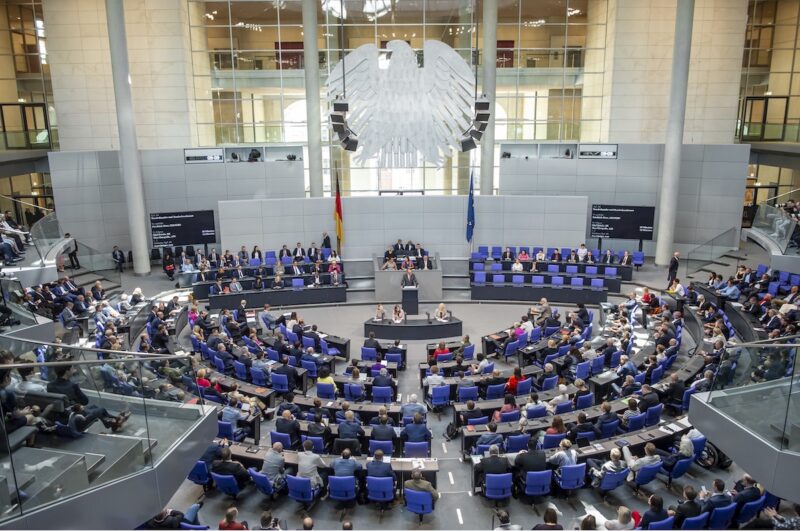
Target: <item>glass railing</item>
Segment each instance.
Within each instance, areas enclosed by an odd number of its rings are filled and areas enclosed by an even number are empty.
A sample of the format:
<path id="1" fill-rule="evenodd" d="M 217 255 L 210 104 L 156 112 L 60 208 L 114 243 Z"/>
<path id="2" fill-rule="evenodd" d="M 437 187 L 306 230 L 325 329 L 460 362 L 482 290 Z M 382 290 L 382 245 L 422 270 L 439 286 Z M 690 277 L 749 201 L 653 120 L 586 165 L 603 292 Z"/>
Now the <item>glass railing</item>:
<path id="1" fill-rule="evenodd" d="M 9 277 L 0 277 L 0 287 L 2 298 L 0 302 L 0 331 L 5 332 L 19 328 L 35 325 L 38 321 L 33 309 L 26 305 L 25 296 L 25 291 L 21 283 L 17 279 Z M 4 307 L 9 312 L 3 312 Z M 43 311 L 41 315 L 47 317 Z"/>
<path id="2" fill-rule="evenodd" d="M 40 257 L 45 258 L 48 254 L 63 238 L 63 234 L 55 212 L 51 212 L 34 223 L 30 228 L 31 238 Z"/>
<path id="3" fill-rule="evenodd" d="M 740 140 L 748 142 L 771 141 L 794 142 L 800 142 L 800 124 L 792 123 L 772 123 L 750 122 L 741 122 L 739 125 L 739 136 Z"/>
<path id="4" fill-rule="evenodd" d="M 751 230 L 756 231 L 772 241 L 780 250 L 784 254 L 796 254 L 800 253 L 800 230 L 798 230 L 798 222 L 789 214 L 781 208 L 763 203 L 759 204 L 754 217 Z"/>
<path id="5" fill-rule="evenodd" d="M 800 452 L 800 396 L 794 396 L 798 391 L 800 373 L 797 363 L 798 345 L 796 336 L 770 343 L 762 342 L 743 345 L 729 344 L 714 377 L 708 399 L 710 405 L 778 449 Z"/>
<path id="6" fill-rule="evenodd" d="M 15 359 L 0 369 L 0 385 L 5 393 L 0 405 L 4 421 L 0 426 L 0 521 L 11 519 L 153 467 L 192 431 L 208 412 L 200 399 L 190 393 L 195 376 L 191 360 L 188 356 L 135 356 L 130 353 L 114 352 L 16 340 L 0 335 L 0 354 L 10 353 Z M 36 359 L 49 361 L 36 363 Z"/>
<path id="7" fill-rule="evenodd" d="M 686 277 L 696 273 L 704 267 L 712 263 L 725 253 L 738 248 L 739 228 L 731 228 L 695 248 L 688 252 L 684 261 L 686 268 Z"/>
<path id="8" fill-rule="evenodd" d="M 32 240 L 40 256 L 44 258 L 55 259 L 58 266 L 69 267 L 71 263 L 65 251 L 64 235 L 55 212 L 51 212 L 33 225 L 30 230 Z M 114 283 L 121 286 L 121 275 L 117 270 L 110 251 L 99 251 L 83 244 L 78 240 L 74 240 L 77 247 L 77 260 L 81 270 L 85 270 Z M 53 256 L 53 251 L 58 248 L 59 256 Z"/>

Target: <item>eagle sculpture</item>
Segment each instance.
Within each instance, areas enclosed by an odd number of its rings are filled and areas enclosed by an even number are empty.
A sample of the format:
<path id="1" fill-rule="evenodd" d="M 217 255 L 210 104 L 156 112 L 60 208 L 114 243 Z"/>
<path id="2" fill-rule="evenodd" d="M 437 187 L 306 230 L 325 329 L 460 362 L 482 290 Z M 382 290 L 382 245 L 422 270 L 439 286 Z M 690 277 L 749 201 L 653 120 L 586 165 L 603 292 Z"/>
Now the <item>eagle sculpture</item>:
<path id="1" fill-rule="evenodd" d="M 462 57 L 449 46 L 439 41 L 425 41 L 423 51 L 424 66 L 419 68 L 416 53 L 404 40 L 392 40 L 387 44 L 388 60 L 380 56 L 386 52 L 371 44 L 361 46 L 347 55 L 334 67 L 328 78 L 328 99 L 332 101 L 343 96 L 349 104 L 348 127 L 359 136 L 359 149 L 354 158 L 354 162 L 363 165 L 367 159 L 377 158 L 381 167 L 416 167 L 419 153 L 427 163 L 440 167 L 470 127 L 474 100 L 474 73 Z"/>

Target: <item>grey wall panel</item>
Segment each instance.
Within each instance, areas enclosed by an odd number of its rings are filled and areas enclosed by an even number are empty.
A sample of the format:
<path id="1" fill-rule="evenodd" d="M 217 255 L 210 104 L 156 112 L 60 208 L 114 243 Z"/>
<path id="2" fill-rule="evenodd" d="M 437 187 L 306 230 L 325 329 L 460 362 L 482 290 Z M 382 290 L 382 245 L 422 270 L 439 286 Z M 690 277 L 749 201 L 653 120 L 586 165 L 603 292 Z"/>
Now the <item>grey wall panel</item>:
<path id="1" fill-rule="evenodd" d="M 469 256 L 470 247 L 465 238 L 466 212 L 466 196 L 423 197 L 343 197 L 345 240 L 342 254 L 345 259 L 365 259 L 382 252 L 385 247 L 399 239 L 420 242 L 431 252 L 438 252 L 442 258 Z M 270 251 L 287 243 L 291 249 L 298 240 L 306 247 L 313 241 L 320 243 L 322 231 L 328 231 L 335 245 L 332 198 L 274 199 L 220 202 L 220 230 L 224 248 L 236 249 L 243 244 L 250 248 L 254 243 Z M 555 197 L 496 196 L 476 198 L 477 224 L 474 241 L 475 245 L 530 244 L 547 239 L 577 241 L 582 239 L 586 220 L 585 215 L 588 199 L 584 196 Z M 558 227 L 551 235 L 545 229 L 544 220 L 551 217 L 556 220 Z M 518 213 L 524 212 L 531 212 L 523 219 Z"/>
<path id="2" fill-rule="evenodd" d="M 120 166 L 119 155 L 117 151 L 98 151 L 97 154 L 98 168 L 105 170 L 111 168 L 119 168 Z"/>
<path id="3" fill-rule="evenodd" d="M 614 160 L 579 159 L 570 161 L 561 159 L 541 159 L 535 164 L 520 158 L 502 159 L 500 163 L 500 192 L 504 195 L 551 193 L 558 196 L 589 195 L 588 209 L 594 204 L 610 204 L 658 206 L 663 160 L 663 145 L 649 144 L 620 144 L 618 148 L 618 158 Z M 682 229 L 677 233 L 676 247 L 685 250 L 705 242 L 710 232 L 712 237 L 740 224 L 741 216 L 740 207 L 745 185 L 746 164 L 749 157 L 749 146 L 735 145 L 684 145 L 682 153 L 681 178 L 679 186 L 678 225 Z M 525 164 L 539 173 L 522 177 L 518 171 Z M 714 216 L 703 218 L 702 227 L 697 213 L 703 209 L 713 212 Z M 617 242 L 610 244 L 620 248 L 635 248 L 635 242 Z M 725 205 L 709 209 L 706 202 L 711 200 Z M 505 144 L 503 149 L 515 153 L 514 144 Z M 574 164 L 575 173 L 564 173 L 569 164 Z M 653 244 L 645 244 L 645 251 L 649 252 Z M 655 225 L 656 237 L 658 214 L 656 210 Z M 588 223 L 584 226 L 585 234 L 589 233 Z M 552 221 L 548 215 L 547 224 L 551 227 Z M 519 145 L 530 149 L 530 145 Z"/>

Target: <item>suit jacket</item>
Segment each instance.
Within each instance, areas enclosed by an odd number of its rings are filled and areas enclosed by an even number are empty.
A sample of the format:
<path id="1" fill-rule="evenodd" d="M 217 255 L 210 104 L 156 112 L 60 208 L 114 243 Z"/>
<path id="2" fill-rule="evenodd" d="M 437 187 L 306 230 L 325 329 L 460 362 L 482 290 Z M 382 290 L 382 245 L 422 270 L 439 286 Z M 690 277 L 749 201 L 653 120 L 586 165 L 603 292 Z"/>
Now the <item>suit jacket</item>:
<path id="1" fill-rule="evenodd" d="M 504 260 L 514 260 L 515 256 L 514 252 L 510 251 L 504 251 L 502 254 L 501 259 Z"/>
<path id="2" fill-rule="evenodd" d="M 687 500 L 682 503 L 678 504 L 675 510 L 675 514 L 674 527 L 679 529 L 686 518 L 691 518 L 700 515 L 702 511 L 701 506 L 696 500 Z"/>
<path id="3" fill-rule="evenodd" d="M 615 260 L 614 254 L 610 255 L 604 254 L 601 259 L 601 263 L 604 264 L 613 264 Z"/>
<path id="4" fill-rule="evenodd" d="M 272 371 L 275 374 L 281 374 L 287 376 L 289 390 L 293 390 L 297 385 L 297 379 L 298 377 L 296 369 L 290 365 L 286 364 L 287 365 L 281 364 L 280 366 Z"/>
<path id="5" fill-rule="evenodd" d="M 406 274 L 407 275 L 403 275 L 401 282 L 401 287 L 411 286 L 415 286 L 418 284 L 415 276 L 412 272 L 410 275 Z"/>
<path id="6" fill-rule="evenodd" d="M 364 342 L 363 346 L 369 348 L 374 348 L 378 350 L 380 350 L 380 344 L 378 340 L 371 338 L 367 338 Z"/>
<path id="7" fill-rule="evenodd" d="M 710 512 L 717 508 L 724 507 L 730 504 L 732 501 L 731 497 L 726 493 L 719 493 L 711 495 L 708 499 L 706 499 L 702 506 L 702 512 Z"/>
<path id="8" fill-rule="evenodd" d="M 737 494 L 732 501 L 737 502 L 737 513 L 740 511 L 744 504 L 757 500 L 761 497 L 761 492 L 757 487 L 753 486 L 744 489 Z"/>
<path id="9" fill-rule="evenodd" d="M 278 433 L 282 433 L 290 435 L 292 443 L 295 444 L 300 441 L 300 425 L 298 421 L 286 419 L 281 417 L 276 420 L 275 429 Z"/>
<path id="10" fill-rule="evenodd" d="M 112 257 L 115 262 L 120 264 L 125 263 L 125 257 L 124 253 L 120 250 L 119 250 L 112 252 Z"/>
<path id="11" fill-rule="evenodd" d="M 680 403 L 683 399 L 683 395 L 686 389 L 685 383 L 681 380 L 678 381 L 669 385 L 664 394 L 665 400 L 669 402 L 676 402 Z"/>
<path id="12" fill-rule="evenodd" d="M 378 387 L 389 387 L 394 388 L 395 385 L 394 382 L 390 376 L 383 376 L 379 375 L 374 377 L 372 382 L 373 388 L 377 386 Z"/>
<path id="13" fill-rule="evenodd" d="M 679 266 L 679 262 L 677 258 L 673 256 L 670 261 L 669 265 L 668 270 L 671 275 L 677 275 L 678 270 Z"/>
<path id="14" fill-rule="evenodd" d="M 322 248 L 331 248 L 331 240 L 329 236 L 325 236 L 323 239 L 322 244 Z"/>
<path id="15" fill-rule="evenodd" d="M 644 413 L 651 407 L 659 404 L 660 402 L 658 396 L 654 391 L 645 395 L 642 395 L 638 403 L 638 408 L 640 413 Z"/>
<path id="16" fill-rule="evenodd" d="M 396 475 L 393 470 L 391 464 L 386 462 L 373 460 L 368 462 L 366 468 L 367 476 L 378 477 L 391 477 L 396 480 Z"/>
<path id="17" fill-rule="evenodd" d="M 620 261 L 620 264 L 623 265 L 632 265 L 632 256 L 630 255 L 626 256 L 623 256 Z"/>
<path id="18" fill-rule="evenodd" d="M 401 439 L 411 442 L 420 442 L 429 441 L 432 435 L 425 424 L 419 424 L 413 423 L 405 426 L 401 433 Z"/>
<path id="19" fill-rule="evenodd" d="M 217 474 L 224 475 L 230 475 L 234 476 L 241 489 L 250 479 L 249 473 L 246 470 L 241 463 L 234 461 L 216 461 L 212 464 L 211 471 Z"/>
<path id="20" fill-rule="evenodd" d="M 515 459 L 514 466 L 517 470 L 520 476 L 524 479 L 526 476 L 527 472 L 546 471 L 546 456 L 544 452 L 540 450 L 536 450 L 532 452 L 530 451 L 518 454 Z"/>
<path id="21" fill-rule="evenodd" d="M 304 258 L 305 256 L 305 252 L 303 248 L 301 247 L 297 247 L 292 250 L 292 256 L 296 258 Z"/>
<path id="22" fill-rule="evenodd" d="M 393 440 L 395 435 L 394 429 L 388 425 L 382 425 L 381 424 L 372 427 L 372 439 L 377 440 Z"/>
<path id="23" fill-rule="evenodd" d="M 66 395 L 72 404 L 78 403 L 86 406 L 89 402 L 88 397 L 85 395 L 77 384 L 65 379 L 60 378 L 47 384 L 47 392 Z"/>
<path id="24" fill-rule="evenodd" d="M 483 459 L 475 466 L 477 472 L 485 474 L 503 474 L 509 472 L 509 465 L 506 457 L 494 456 L 490 456 Z"/>

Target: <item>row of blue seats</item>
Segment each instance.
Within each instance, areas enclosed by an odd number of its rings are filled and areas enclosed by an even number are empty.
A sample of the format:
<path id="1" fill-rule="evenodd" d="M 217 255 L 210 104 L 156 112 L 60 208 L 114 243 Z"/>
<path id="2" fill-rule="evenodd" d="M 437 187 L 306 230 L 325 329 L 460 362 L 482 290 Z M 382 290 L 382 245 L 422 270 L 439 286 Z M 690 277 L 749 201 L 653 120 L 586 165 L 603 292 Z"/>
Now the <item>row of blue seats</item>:
<path id="1" fill-rule="evenodd" d="M 528 275 L 514 274 L 511 278 L 511 284 L 520 286 L 529 283 L 533 285 L 545 286 L 543 285 L 560 286 L 585 287 L 587 278 L 576 276 L 570 277 L 570 283 L 565 285 L 565 277 L 561 276 L 556 276 L 548 277 L 550 283 L 545 283 L 545 276 L 539 275 Z M 487 281 L 486 273 L 482 271 L 475 271 L 473 282 L 478 285 L 485 285 Z M 503 285 L 507 284 L 505 274 L 493 274 L 491 278 L 491 283 L 495 285 Z M 588 287 L 600 290 L 604 288 L 604 279 L 600 278 L 591 278 Z"/>
<path id="2" fill-rule="evenodd" d="M 560 253 L 563 261 L 574 249 L 576 253 L 578 249 L 549 247 L 546 248 L 537 246 L 527 247 L 529 246 L 490 246 L 479 246 L 477 252 L 473 252 L 471 256 L 471 260 L 485 260 L 489 258 L 496 260 L 500 260 L 506 247 L 516 255 L 524 250 L 532 259 L 540 252 L 544 250 L 548 261 L 557 249 Z M 644 253 L 641 251 L 636 251 L 631 254 L 633 265 L 643 265 L 644 261 Z M 595 262 L 599 262 L 603 253 L 600 249 L 594 249 L 590 251 Z M 616 252 L 612 250 L 612 254 L 618 263 L 624 255 L 625 251 L 621 250 Z"/>
<path id="3" fill-rule="evenodd" d="M 212 484 L 220 491 L 236 499 L 242 491 L 233 475 L 222 475 L 210 472 L 203 461 L 198 461 L 187 479 L 205 488 Z M 286 476 L 285 488 L 289 498 L 301 504 L 303 510 L 307 510 L 323 493 L 321 487 L 313 488 L 310 479 L 291 475 Z M 396 496 L 393 478 L 366 476 L 366 500 L 380 504 L 382 510 L 394 502 Z M 358 482 L 354 476 L 332 476 L 328 476 L 328 498 L 338 502 L 355 502 L 358 494 Z M 411 512 L 418 515 L 421 523 L 424 515 L 433 513 L 433 498 L 431 493 L 405 488 L 403 492 L 404 506 Z M 273 500 L 279 493 L 266 476 L 252 467 L 247 469 L 257 491 Z M 193 526 L 189 524 L 181 523 L 181 529 L 208 529 L 208 526 Z"/>
<path id="4" fill-rule="evenodd" d="M 575 275 L 582 274 L 588 276 L 598 275 L 598 270 L 597 266 L 585 266 L 584 272 L 580 273 L 577 265 L 567 265 L 564 272 L 567 275 Z M 615 267 L 606 267 L 602 276 L 607 277 L 616 277 L 618 273 L 618 269 Z M 486 271 L 484 263 L 478 262 L 476 263 L 471 263 L 471 271 Z M 548 264 L 546 271 L 548 273 L 559 273 L 560 269 L 558 264 Z M 503 271 L 501 263 L 492 263 L 489 268 L 489 271 L 494 272 L 499 272 Z"/>

